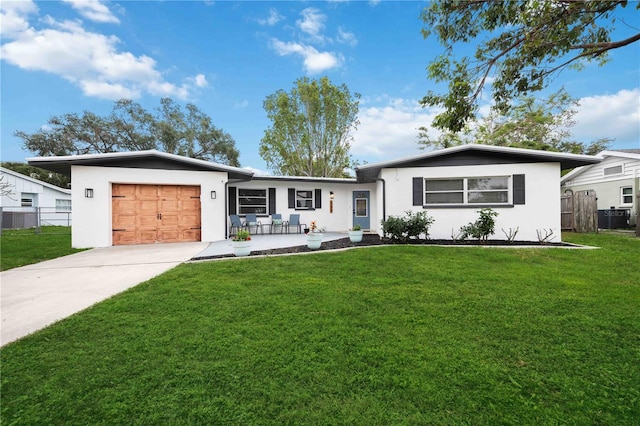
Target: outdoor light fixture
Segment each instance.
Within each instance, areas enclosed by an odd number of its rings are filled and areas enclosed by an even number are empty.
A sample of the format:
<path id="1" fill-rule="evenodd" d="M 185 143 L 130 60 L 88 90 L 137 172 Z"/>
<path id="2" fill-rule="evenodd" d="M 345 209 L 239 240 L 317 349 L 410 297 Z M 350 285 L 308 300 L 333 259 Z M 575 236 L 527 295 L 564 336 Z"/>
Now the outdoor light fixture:
<path id="1" fill-rule="evenodd" d="M 216 195 L 216 191 L 211 191 L 211 199 L 216 199 L 217 193 Z"/>
<path id="2" fill-rule="evenodd" d="M 93 196 L 94 192 L 92 188 L 85 188 L 85 198 L 93 198 Z"/>
<path id="3" fill-rule="evenodd" d="M 333 191 L 330 191 L 330 213 L 333 213 L 334 208 L 333 203 L 334 203 L 334 199 L 335 195 Z"/>

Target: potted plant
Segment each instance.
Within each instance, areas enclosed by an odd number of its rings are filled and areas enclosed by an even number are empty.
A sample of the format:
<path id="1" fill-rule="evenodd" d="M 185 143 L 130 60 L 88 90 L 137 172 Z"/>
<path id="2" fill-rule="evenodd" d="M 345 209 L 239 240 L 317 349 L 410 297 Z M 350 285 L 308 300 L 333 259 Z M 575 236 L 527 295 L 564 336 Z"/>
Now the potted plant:
<path id="1" fill-rule="evenodd" d="M 237 234 L 232 238 L 232 245 L 235 256 L 239 257 L 244 256 L 248 256 L 251 251 L 251 239 L 249 231 L 243 230 L 239 230 Z"/>
<path id="2" fill-rule="evenodd" d="M 363 232 L 360 225 L 356 224 L 357 225 L 354 225 L 352 229 L 348 231 L 349 235 L 350 241 L 354 243 L 361 242 L 363 237 Z"/>
<path id="3" fill-rule="evenodd" d="M 319 249 L 321 246 L 323 236 L 322 231 L 317 225 L 315 220 L 310 223 L 309 227 L 309 231 L 307 234 L 307 245 L 309 249 L 315 250 Z"/>

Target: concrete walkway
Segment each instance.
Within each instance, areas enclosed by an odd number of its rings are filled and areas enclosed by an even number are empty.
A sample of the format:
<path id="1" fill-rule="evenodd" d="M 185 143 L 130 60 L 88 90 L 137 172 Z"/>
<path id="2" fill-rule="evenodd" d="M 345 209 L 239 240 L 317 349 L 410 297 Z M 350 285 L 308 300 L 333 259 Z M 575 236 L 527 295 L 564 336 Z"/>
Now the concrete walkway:
<path id="1" fill-rule="evenodd" d="M 162 273 L 190 259 L 210 245 L 205 242 L 105 247 L 94 249 L 35 264 L 0 272 L 1 314 L 0 345 L 4 345 L 36 331 Z"/>

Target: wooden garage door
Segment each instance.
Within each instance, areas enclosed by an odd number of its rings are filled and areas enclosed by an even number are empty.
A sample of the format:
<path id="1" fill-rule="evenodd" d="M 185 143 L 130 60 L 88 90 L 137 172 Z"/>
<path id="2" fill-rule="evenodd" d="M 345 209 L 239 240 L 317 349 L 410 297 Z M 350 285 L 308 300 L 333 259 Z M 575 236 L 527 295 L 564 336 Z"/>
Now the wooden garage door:
<path id="1" fill-rule="evenodd" d="M 112 236 L 113 245 L 132 244 L 143 244 L 161 242 L 184 242 L 201 241 L 200 186 L 156 185 L 113 184 L 112 189 Z"/>

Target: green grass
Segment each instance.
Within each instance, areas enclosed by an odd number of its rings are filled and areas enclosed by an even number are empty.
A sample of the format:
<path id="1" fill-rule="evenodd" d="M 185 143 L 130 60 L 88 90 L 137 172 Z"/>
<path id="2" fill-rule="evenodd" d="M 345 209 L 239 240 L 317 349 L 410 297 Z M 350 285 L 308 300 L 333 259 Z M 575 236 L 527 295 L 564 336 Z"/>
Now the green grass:
<path id="1" fill-rule="evenodd" d="M 385 425 L 389 424 L 480 425 L 508 424 L 633 425 L 640 419 L 640 239 L 613 235 L 567 235 L 566 240 L 603 247 L 599 250 L 524 249 L 394 246 L 300 256 L 233 260 L 183 265 L 111 299 L 2 349 L 2 424 L 236 424 L 240 425 L 325 424 Z"/>
<path id="2" fill-rule="evenodd" d="M 41 234 L 36 234 L 34 229 L 8 230 L 3 230 L 0 239 L 0 270 L 6 270 L 21 266 L 28 265 L 82 251 L 81 249 L 75 249 L 71 248 L 71 227 L 48 226 L 50 227 L 41 227 Z"/>

